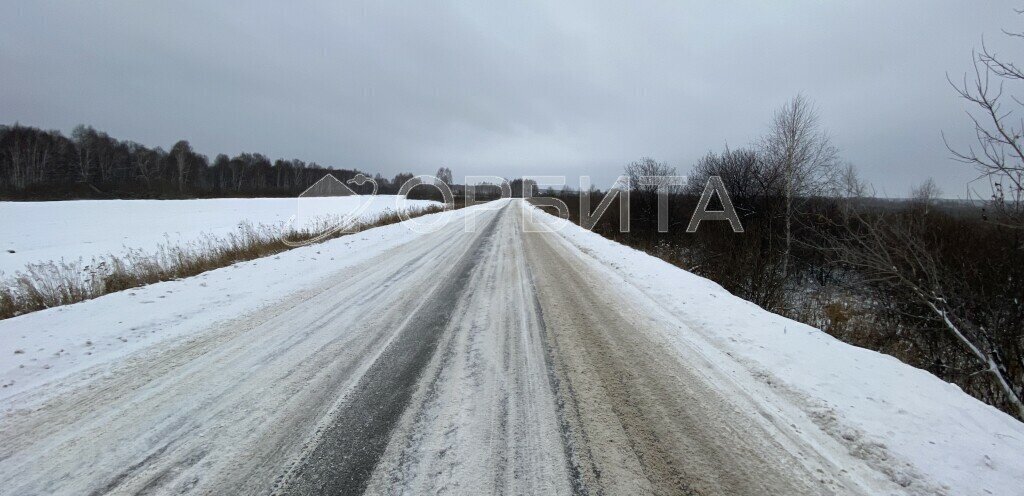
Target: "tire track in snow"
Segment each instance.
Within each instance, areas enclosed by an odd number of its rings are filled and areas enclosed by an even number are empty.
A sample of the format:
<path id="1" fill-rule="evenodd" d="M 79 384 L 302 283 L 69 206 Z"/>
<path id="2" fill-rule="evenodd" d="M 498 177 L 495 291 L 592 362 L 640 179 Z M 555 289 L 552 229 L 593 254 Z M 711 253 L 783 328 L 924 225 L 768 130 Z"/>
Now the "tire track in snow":
<path id="1" fill-rule="evenodd" d="M 285 483 L 282 492 L 286 494 L 359 494 L 366 488 L 373 470 L 391 437 L 392 430 L 404 411 L 425 366 L 431 359 L 454 311 L 455 303 L 465 288 L 471 272 L 481 258 L 481 246 L 494 230 L 501 215 L 496 214 L 451 268 L 442 267 L 441 281 L 407 320 L 394 339 L 361 377 L 313 448 L 306 454 Z"/>
<path id="2" fill-rule="evenodd" d="M 438 283 L 434 269 L 465 254 L 466 245 L 460 222 L 390 250 L 364 264 L 326 275 L 323 284 L 298 292 L 277 303 L 188 337 L 147 348 L 100 372 L 83 373 L 73 384 L 50 384 L 22 394 L 28 407 L 0 416 L 0 493 L 24 495 L 42 494 L 139 493 L 267 494 L 273 489 L 275 479 L 296 455 L 337 400 L 351 390 L 361 375 Z"/>
<path id="3" fill-rule="evenodd" d="M 595 464 L 586 432 L 573 429 L 573 425 L 579 425 L 580 411 L 571 382 L 565 376 L 564 369 L 553 346 L 547 345 L 555 339 L 549 332 L 545 324 L 542 305 L 538 296 L 533 271 L 529 269 L 529 282 L 533 297 L 534 312 L 538 317 L 539 334 L 544 346 L 544 360 L 549 384 L 555 398 L 559 429 L 559 434 L 564 454 L 570 483 L 574 494 L 585 496 L 602 494 L 599 483 L 600 472 Z M 592 477 L 598 482 L 592 490 L 586 483 L 585 473 Z"/>
<path id="4" fill-rule="evenodd" d="M 519 208 L 506 208 L 491 215 L 482 234 L 464 234 L 461 222 L 381 253 L 362 266 L 347 268 L 268 307 L 182 339 L 145 349 L 99 374 L 24 393 L 24 410 L 8 410 L 0 421 L 0 494 L 267 494 L 277 490 L 301 494 L 857 494 L 830 453 L 758 416 L 758 405 L 725 377 L 729 374 L 666 338 L 683 327 L 667 316 L 652 318 L 655 303 L 606 285 L 612 277 L 555 234 L 524 233 Z"/>
<path id="5" fill-rule="evenodd" d="M 460 494 L 566 495 L 574 493 L 559 433 L 554 395 L 548 382 L 540 322 L 523 250 L 519 210 L 510 207 L 483 247 L 483 258 L 473 270 L 435 359 L 430 364 L 374 475 L 366 494 Z"/>
<path id="6" fill-rule="evenodd" d="M 847 483 L 841 470 L 829 473 L 812 469 L 804 464 L 805 453 L 792 452 L 777 441 L 779 434 L 766 429 L 754 405 L 744 405 L 730 391 L 717 389 L 700 371 L 666 346 L 664 323 L 651 319 L 641 303 L 620 298 L 611 282 L 587 266 L 573 251 L 561 243 L 557 233 L 526 233 L 524 237 L 544 317 L 554 368 L 560 384 L 558 392 L 565 409 L 573 449 L 583 462 L 589 458 L 592 464 L 580 463 L 582 482 L 588 492 L 610 494 L 733 494 L 742 495 L 765 494 L 809 495 L 828 494 L 857 494 L 861 491 Z"/>

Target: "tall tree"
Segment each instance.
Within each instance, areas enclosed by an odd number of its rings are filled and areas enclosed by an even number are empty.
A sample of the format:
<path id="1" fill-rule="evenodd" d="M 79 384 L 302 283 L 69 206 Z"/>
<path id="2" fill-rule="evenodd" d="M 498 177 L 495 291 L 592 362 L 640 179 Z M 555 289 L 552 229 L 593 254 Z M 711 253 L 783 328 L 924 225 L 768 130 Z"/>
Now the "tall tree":
<path id="1" fill-rule="evenodd" d="M 802 95 L 798 95 L 776 111 L 767 135 L 763 138 L 762 149 L 764 158 L 780 170 L 784 179 L 784 193 L 785 201 L 783 274 L 787 274 L 792 244 L 792 225 L 795 202 L 827 191 L 838 173 L 838 149 L 834 146 L 828 133 L 821 129 L 818 116 L 813 104 Z"/>
<path id="2" fill-rule="evenodd" d="M 674 194 L 676 187 L 673 179 L 676 175 L 676 169 L 665 162 L 659 162 L 649 157 L 644 157 L 639 160 L 630 163 L 625 166 L 623 171 L 629 182 L 631 211 L 630 216 L 642 222 L 656 222 L 658 211 L 659 191 Z"/>
<path id="3" fill-rule="evenodd" d="M 194 153 L 189 142 L 185 140 L 180 140 L 171 148 L 170 155 L 174 163 L 175 180 L 179 193 L 184 193 L 186 188 L 194 158 Z"/>
<path id="4" fill-rule="evenodd" d="M 1012 115 L 1014 110 L 1024 105 L 1024 98 L 1005 93 L 1007 83 L 1024 83 L 1024 71 L 1009 60 L 998 56 L 982 43 L 982 50 L 973 54 L 973 74 L 970 80 L 966 74 L 960 83 L 950 82 L 960 97 L 973 106 L 975 110 L 967 113 L 973 124 L 977 145 L 958 150 L 946 142 L 947 147 L 957 161 L 973 166 L 981 177 L 988 180 L 992 189 L 990 204 L 993 210 L 998 214 L 996 219 L 990 219 L 1018 229 L 1024 229 L 1024 126 L 1024 122 Z M 1024 31 L 1005 33 L 1015 39 L 1024 38 Z M 1017 14 L 1024 14 L 1024 10 L 1019 10 Z"/>
<path id="5" fill-rule="evenodd" d="M 447 185 L 450 186 L 453 184 L 453 180 L 452 171 L 447 167 L 441 166 L 437 171 L 436 176 L 438 180 Z"/>
<path id="6" fill-rule="evenodd" d="M 398 187 L 399 188 L 408 181 L 415 177 L 410 173 L 399 173 L 394 176 L 392 183 L 397 191 Z"/>

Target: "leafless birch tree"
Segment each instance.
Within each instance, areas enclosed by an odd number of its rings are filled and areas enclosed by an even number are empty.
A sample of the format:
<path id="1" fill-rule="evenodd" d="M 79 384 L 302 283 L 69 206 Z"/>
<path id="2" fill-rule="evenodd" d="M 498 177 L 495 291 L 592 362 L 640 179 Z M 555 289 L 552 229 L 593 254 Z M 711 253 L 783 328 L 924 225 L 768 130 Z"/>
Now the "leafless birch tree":
<path id="1" fill-rule="evenodd" d="M 775 112 L 767 135 L 762 139 L 763 158 L 780 170 L 784 178 L 785 217 L 784 221 L 785 243 L 783 258 L 783 275 L 787 273 L 792 243 L 792 225 L 795 202 L 825 192 L 836 176 L 838 169 L 838 151 L 827 132 L 821 129 L 817 113 L 812 103 L 802 95 L 798 95 Z"/>

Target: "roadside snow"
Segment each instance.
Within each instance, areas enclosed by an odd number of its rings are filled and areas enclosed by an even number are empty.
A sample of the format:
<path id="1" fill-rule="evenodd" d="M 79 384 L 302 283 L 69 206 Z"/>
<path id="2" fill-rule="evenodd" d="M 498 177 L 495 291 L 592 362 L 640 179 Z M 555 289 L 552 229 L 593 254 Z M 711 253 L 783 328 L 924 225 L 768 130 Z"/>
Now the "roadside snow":
<path id="1" fill-rule="evenodd" d="M 680 331 L 679 340 L 718 360 L 720 368 L 732 373 L 732 380 L 748 384 L 751 391 L 768 389 L 798 407 L 817 428 L 915 494 L 986 495 L 1024 494 L 1024 424 L 924 371 L 905 364 L 892 357 L 843 343 L 820 330 L 766 311 L 727 292 L 717 284 L 638 251 L 544 213 L 533 214 L 555 230 L 562 223 L 560 235 L 624 281 L 686 324 Z"/>
<path id="2" fill-rule="evenodd" d="M 151 254 L 161 245 L 170 247 L 197 241 L 205 236 L 222 237 L 238 231 L 241 223 L 276 227 L 283 226 L 295 215 L 294 227 L 309 226 L 327 218 L 348 215 L 362 219 L 370 218 L 388 209 L 421 208 L 439 203 L 426 200 L 408 200 L 399 195 L 316 198 L 201 199 L 195 200 L 97 200 L 38 202 L 0 202 L 0 232 L 3 236 L 0 252 L 0 276 L 11 276 L 31 263 L 89 260 L 106 255 L 121 255 L 132 248 Z"/>
<path id="3" fill-rule="evenodd" d="M 849 452 L 906 487 L 909 494 L 996 495 L 1021 494 L 1024 483 L 1024 425 L 925 372 L 878 353 L 847 345 L 816 329 L 770 313 L 725 291 L 717 284 L 573 225 L 560 232 L 563 239 L 584 253 L 589 264 L 623 281 L 623 295 L 649 300 L 666 311 L 663 320 L 682 323 L 675 337 L 678 346 L 696 349 L 763 405 L 766 418 L 785 419 L 797 434 Z M 45 394 L 54 394 L 103 375 L 122 358 L 160 342 L 188 338 L 203 329 L 256 310 L 324 280 L 339 269 L 357 265 L 389 249 L 422 236 L 399 223 L 205 273 L 195 277 L 156 284 L 0 321 L 0 413 L 30 407 L 38 400 L 33 389 L 50 382 Z M 430 219 L 458 220 L 483 206 L 432 215 Z M 538 219 L 551 224 L 557 219 L 536 210 Z"/>
<path id="4" fill-rule="evenodd" d="M 371 229 L 318 244 L 289 250 L 278 255 L 237 264 L 184 279 L 159 283 L 103 296 L 95 299 L 40 311 L 0 321 L 0 411 L 24 407 L 27 397 L 11 403 L 10 398 L 17 394 L 90 368 L 90 375 L 105 373 L 105 367 L 134 352 L 165 340 L 181 338 L 219 322 L 253 311 L 284 298 L 293 292 L 310 287 L 341 269 L 356 265 L 384 251 L 422 236 L 403 223 Z M 467 213 L 494 207 L 481 206 L 441 213 L 411 220 L 416 225 L 425 225 L 427 218 L 436 223 L 460 221 Z"/>

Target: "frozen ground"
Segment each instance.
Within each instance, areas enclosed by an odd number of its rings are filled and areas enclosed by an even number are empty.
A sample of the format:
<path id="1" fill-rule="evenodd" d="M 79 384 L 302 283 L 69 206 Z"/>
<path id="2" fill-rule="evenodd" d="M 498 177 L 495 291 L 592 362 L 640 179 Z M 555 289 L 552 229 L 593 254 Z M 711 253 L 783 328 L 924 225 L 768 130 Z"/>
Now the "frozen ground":
<path id="1" fill-rule="evenodd" d="M 222 237 L 237 231 L 242 223 L 270 226 L 283 226 L 295 215 L 294 226 L 300 227 L 316 224 L 319 220 L 349 215 L 363 220 L 390 209 L 426 207 L 437 202 L 382 195 L 374 197 L 366 196 L 321 198 L 204 199 L 194 200 L 92 200 L 45 202 L 0 202 L 0 274 L 9 276 L 33 263 L 83 260 L 88 263 L 93 257 L 122 254 L 130 248 L 153 253 L 160 245 L 171 246 L 194 242 L 205 236 Z"/>
<path id="2" fill-rule="evenodd" d="M 1019 494 L 1024 474 L 1024 425 L 928 374 L 879 354 L 845 345 L 819 331 L 766 312 L 689 273 L 573 226 L 558 233 L 535 233 L 555 219 L 513 200 L 416 219 L 456 221 L 423 235 L 397 224 L 206 273 L 0 321 L 0 494 L 148 493 L 437 494 Z M 465 232 L 461 218 L 478 215 L 475 232 Z"/>

